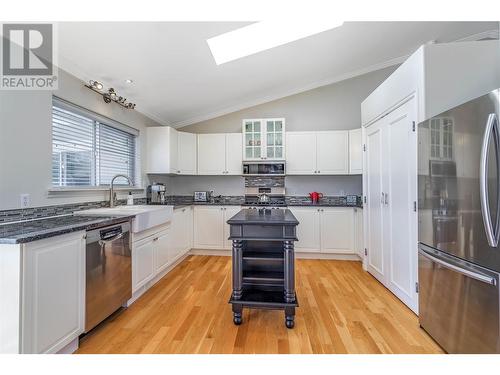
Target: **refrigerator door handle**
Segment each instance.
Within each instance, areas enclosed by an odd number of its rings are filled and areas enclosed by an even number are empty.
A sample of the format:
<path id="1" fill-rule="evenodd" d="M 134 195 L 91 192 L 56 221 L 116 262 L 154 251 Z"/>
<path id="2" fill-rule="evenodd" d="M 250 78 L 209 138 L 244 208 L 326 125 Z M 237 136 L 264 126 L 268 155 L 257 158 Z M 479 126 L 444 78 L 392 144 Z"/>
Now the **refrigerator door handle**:
<path id="1" fill-rule="evenodd" d="M 433 262 L 451 270 L 466 276 L 490 285 L 496 286 L 497 283 L 495 278 L 487 275 L 469 270 L 450 263 L 440 259 L 436 257 L 421 249 L 420 254 Z"/>
<path id="2" fill-rule="evenodd" d="M 495 114 L 493 113 L 488 116 L 482 144 L 480 162 L 480 191 L 481 211 L 487 239 L 490 247 L 498 247 L 499 240 L 498 235 L 499 230 L 498 221 L 498 204 L 497 207 L 497 222 L 495 228 L 497 233 L 494 233 L 493 225 L 492 223 L 488 197 L 487 178 L 488 155 L 490 140 L 493 133 L 496 150 L 496 156 L 498 161 L 498 151 L 499 141 L 498 122 Z M 497 190 L 499 187 L 497 182 L 497 184 Z"/>

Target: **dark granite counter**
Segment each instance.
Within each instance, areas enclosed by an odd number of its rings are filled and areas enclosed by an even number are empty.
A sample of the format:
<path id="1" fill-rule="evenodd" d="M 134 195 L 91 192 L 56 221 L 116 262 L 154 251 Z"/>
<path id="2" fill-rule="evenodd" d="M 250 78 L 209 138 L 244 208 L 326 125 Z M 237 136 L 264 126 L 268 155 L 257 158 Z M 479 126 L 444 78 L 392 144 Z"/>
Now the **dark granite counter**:
<path id="1" fill-rule="evenodd" d="M 127 221 L 134 217 L 134 215 L 117 217 L 109 216 L 102 216 L 98 217 L 92 216 L 79 216 L 69 215 L 50 218 L 0 225 L 0 244 L 14 244 L 25 243 L 73 232 L 84 230 L 90 230 L 104 226 L 111 225 Z"/>
<path id="2" fill-rule="evenodd" d="M 275 209 L 257 210 L 259 209 L 242 209 L 234 216 L 226 222 L 230 225 L 236 225 L 240 224 L 253 225 L 297 225 L 300 224 L 290 210 L 286 209 L 279 210 Z"/>

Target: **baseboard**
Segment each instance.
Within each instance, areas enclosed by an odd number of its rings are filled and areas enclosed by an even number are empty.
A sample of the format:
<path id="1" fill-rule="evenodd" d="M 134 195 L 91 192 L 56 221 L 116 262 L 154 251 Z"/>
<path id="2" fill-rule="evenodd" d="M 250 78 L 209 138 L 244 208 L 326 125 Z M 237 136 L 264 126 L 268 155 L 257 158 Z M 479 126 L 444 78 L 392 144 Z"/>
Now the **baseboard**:
<path id="1" fill-rule="evenodd" d="M 79 346 L 79 338 L 77 337 L 69 343 L 64 347 L 57 352 L 57 354 L 71 354 L 78 350 Z"/>
<path id="2" fill-rule="evenodd" d="M 295 259 L 312 259 L 335 260 L 339 260 L 358 261 L 362 261 L 360 257 L 356 254 L 343 254 L 325 253 L 299 252 L 295 252 Z"/>
<path id="3" fill-rule="evenodd" d="M 191 249 L 188 254 L 195 255 L 199 255 L 220 256 L 231 256 L 232 254 L 231 250 L 229 249 L 221 249 L 217 250 L 213 249 Z"/>

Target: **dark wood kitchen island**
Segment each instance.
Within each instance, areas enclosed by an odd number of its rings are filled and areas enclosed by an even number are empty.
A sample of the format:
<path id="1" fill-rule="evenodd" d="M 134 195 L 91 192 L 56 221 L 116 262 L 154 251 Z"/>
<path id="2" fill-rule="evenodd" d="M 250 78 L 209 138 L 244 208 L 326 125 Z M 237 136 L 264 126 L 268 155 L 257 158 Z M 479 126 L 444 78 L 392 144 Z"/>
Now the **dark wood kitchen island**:
<path id="1" fill-rule="evenodd" d="M 230 226 L 230 240 L 232 240 L 232 284 L 233 288 L 230 300 L 232 307 L 234 324 L 238 325 L 242 323 L 242 311 L 244 307 L 263 309 L 283 309 L 285 313 L 285 321 L 286 327 L 293 328 L 294 324 L 295 309 L 298 305 L 295 289 L 294 241 L 297 241 L 296 228 L 299 223 L 289 209 L 244 209 L 227 221 Z"/>

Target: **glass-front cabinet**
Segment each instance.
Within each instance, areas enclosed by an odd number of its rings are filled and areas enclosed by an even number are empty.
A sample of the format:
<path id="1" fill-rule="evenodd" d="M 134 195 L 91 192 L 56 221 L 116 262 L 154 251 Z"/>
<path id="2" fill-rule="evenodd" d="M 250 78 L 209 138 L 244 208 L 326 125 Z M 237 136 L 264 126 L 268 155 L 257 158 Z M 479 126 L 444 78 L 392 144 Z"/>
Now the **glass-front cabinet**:
<path id="1" fill-rule="evenodd" d="M 285 160 L 285 118 L 268 118 L 266 119 L 243 119 L 243 141 L 244 145 L 243 150 L 243 160 Z"/>

